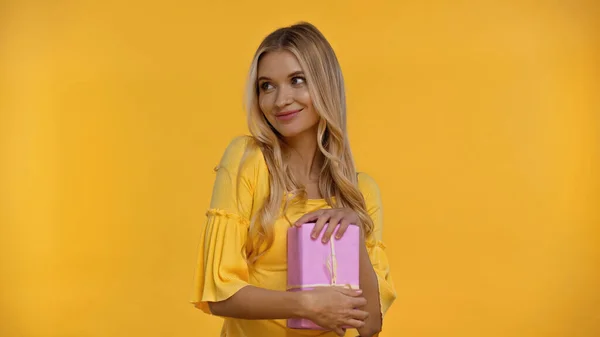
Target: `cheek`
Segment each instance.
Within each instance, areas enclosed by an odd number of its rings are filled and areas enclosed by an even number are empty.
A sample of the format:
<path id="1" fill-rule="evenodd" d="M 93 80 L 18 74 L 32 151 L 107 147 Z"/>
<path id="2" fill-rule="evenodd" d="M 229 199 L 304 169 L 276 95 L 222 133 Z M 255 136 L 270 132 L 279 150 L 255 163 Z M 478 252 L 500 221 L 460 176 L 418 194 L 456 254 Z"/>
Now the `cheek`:
<path id="1" fill-rule="evenodd" d="M 273 124 L 274 121 L 272 115 L 271 116 L 271 111 L 273 107 L 272 101 L 270 100 L 268 96 L 261 95 L 258 99 L 258 103 L 260 110 L 269 123 Z"/>
<path id="2" fill-rule="evenodd" d="M 265 112 L 266 107 L 265 104 L 264 95 L 263 97 L 262 95 L 258 97 L 258 103 L 259 107 L 261 110 L 261 111 Z"/>
<path id="3" fill-rule="evenodd" d="M 297 93 L 296 100 L 302 104 L 309 107 L 312 107 L 312 101 L 308 89 L 303 89 Z"/>
<path id="4" fill-rule="evenodd" d="M 309 90 L 302 90 L 304 91 L 298 93 L 297 97 L 297 101 L 303 105 L 309 110 L 310 114 L 310 116 L 309 114 L 311 120 L 316 120 L 318 119 L 318 115 L 312 103 L 311 97 L 309 92 L 307 91 Z"/>
<path id="5" fill-rule="evenodd" d="M 258 99 L 258 103 L 263 113 L 267 114 L 270 113 L 273 108 L 274 103 L 272 98 L 271 95 L 260 95 Z"/>

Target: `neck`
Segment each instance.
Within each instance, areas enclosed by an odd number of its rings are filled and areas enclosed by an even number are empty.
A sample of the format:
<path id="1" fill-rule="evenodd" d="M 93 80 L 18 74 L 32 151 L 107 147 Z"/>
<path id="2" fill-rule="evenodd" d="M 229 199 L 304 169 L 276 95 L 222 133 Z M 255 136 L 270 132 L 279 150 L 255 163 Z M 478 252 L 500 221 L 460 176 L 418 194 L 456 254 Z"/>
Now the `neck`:
<path id="1" fill-rule="evenodd" d="M 289 160 L 289 164 L 296 175 L 304 182 L 318 179 L 323 161 L 323 156 L 318 148 L 316 133 L 311 132 L 307 132 L 296 136 L 287 138 L 286 139 L 286 143 L 291 149 L 291 154 Z"/>

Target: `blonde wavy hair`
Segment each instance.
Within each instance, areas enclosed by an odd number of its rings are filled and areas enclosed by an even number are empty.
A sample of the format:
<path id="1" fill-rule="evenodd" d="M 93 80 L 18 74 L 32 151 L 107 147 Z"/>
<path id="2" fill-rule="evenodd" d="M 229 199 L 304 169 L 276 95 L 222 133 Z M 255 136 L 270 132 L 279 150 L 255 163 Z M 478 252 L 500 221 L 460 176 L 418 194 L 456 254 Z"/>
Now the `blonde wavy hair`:
<path id="1" fill-rule="evenodd" d="M 305 74 L 310 96 L 319 118 L 317 137 L 318 148 L 324 157 L 324 163 L 320 171 L 318 187 L 321 194 L 332 208 L 349 207 L 358 213 L 366 237 L 373 231 L 373 223 L 366 209 L 364 198 L 358 187 L 358 178 L 347 136 L 346 117 L 346 104 L 344 82 L 340 66 L 331 46 L 319 30 L 308 22 L 300 22 L 291 26 L 278 29 L 264 39 L 255 53 L 248 75 L 245 100 L 248 126 L 253 139 L 248 151 L 254 146 L 258 146 L 262 152 L 269 170 L 270 194 L 250 221 L 249 234 L 245 247 L 248 263 L 252 264 L 273 245 L 274 237 L 274 223 L 281 215 L 286 216 L 286 211 L 290 203 L 307 201 L 307 195 L 304 187 L 298 182 L 284 159 L 289 154 L 289 150 L 278 134 L 266 119 L 258 104 L 258 85 L 257 81 L 258 65 L 262 56 L 269 52 L 286 50 L 296 56 Z"/>

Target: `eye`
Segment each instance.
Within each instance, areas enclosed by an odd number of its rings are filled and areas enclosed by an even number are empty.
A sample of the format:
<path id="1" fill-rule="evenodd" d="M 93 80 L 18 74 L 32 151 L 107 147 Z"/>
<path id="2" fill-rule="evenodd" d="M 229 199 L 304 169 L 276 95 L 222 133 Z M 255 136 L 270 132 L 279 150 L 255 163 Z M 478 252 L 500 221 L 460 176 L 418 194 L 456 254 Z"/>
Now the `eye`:
<path id="1" fill-rule="evenodd" d="M 266 91 L 272 88 L 272 86 L 270 82 L 264 82 L 260 84 L 260 88 L 261 90 Z"/>
<path id="2" fill-rule="evenodd" d="M 305 78 L 304 77 L 296 76 L 298 77 L 293 77 L 292 80 L 292 84 L 296 85 L 297 84 L 302 84 L 306 82 Z"/>

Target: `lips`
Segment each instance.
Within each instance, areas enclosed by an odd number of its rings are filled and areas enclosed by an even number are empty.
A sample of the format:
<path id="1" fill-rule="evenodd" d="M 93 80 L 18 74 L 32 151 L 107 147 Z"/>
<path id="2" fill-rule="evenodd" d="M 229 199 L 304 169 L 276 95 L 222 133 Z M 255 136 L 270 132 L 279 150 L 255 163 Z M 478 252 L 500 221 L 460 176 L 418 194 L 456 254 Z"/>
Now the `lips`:
<path id="1" fill-rule="evenodd" d="M 292 119 L 300 113 L 303 109 L 297 109 L 299 110 L 295 110 L 285 111 L 281 112 L 275 115 L 278 120 L 283 121 L 288 121 Z"/>
<path id="2" fill-rule="evenodd" d="M 288 116 L 299 112 L 303 109 L 297 109 L 299 110 L 294 110 L 281 112 L 277 114 L 276 113 L 276 117 L 283 117 Z"/>

